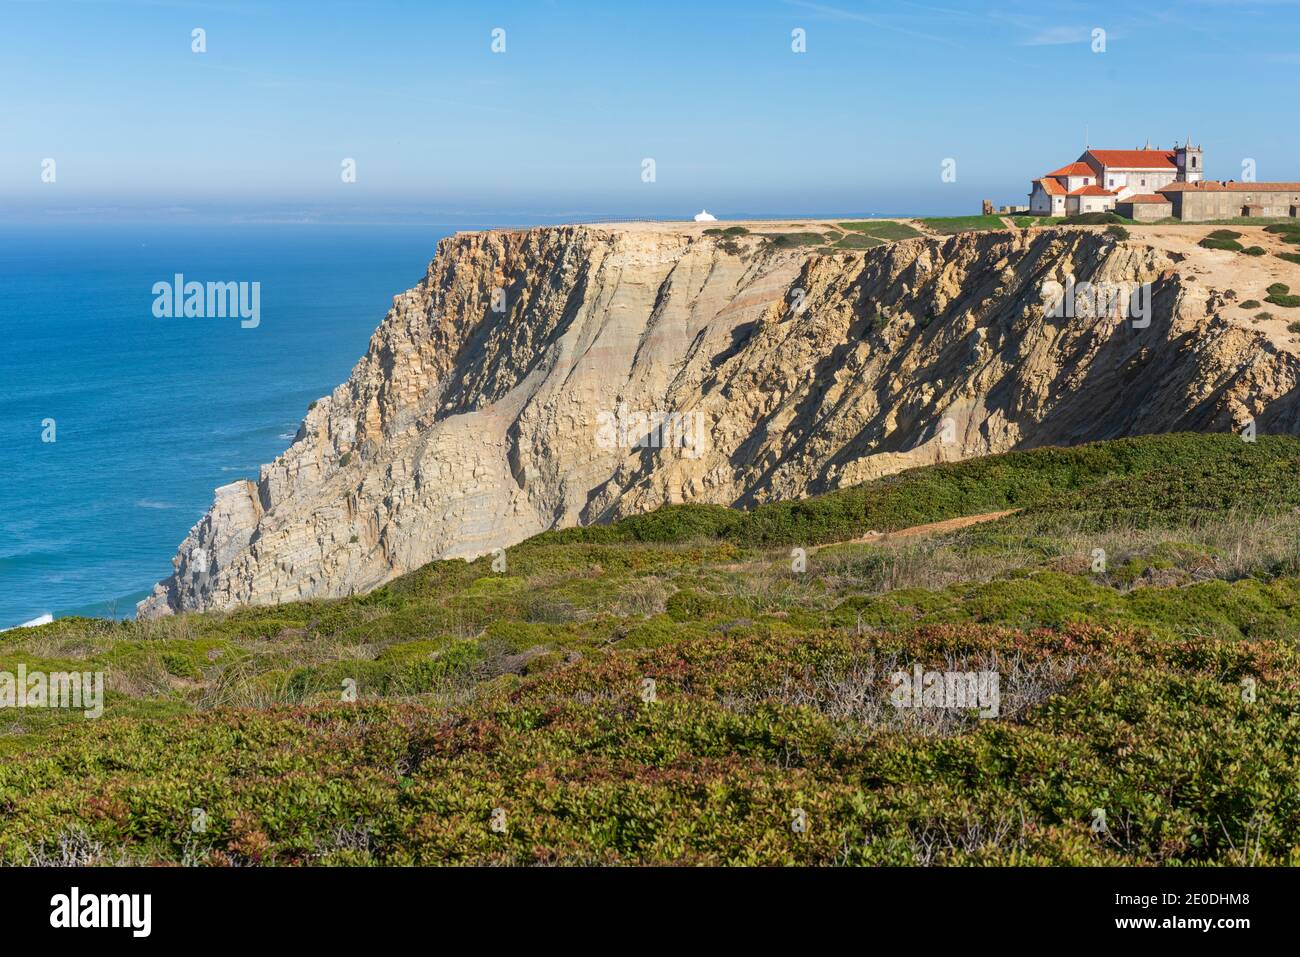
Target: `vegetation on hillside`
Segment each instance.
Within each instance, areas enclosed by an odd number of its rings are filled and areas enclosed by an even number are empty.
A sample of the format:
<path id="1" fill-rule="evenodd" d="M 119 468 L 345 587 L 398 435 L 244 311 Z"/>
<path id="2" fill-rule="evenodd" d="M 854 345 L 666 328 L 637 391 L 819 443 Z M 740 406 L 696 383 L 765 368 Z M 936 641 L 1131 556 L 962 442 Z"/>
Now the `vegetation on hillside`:
<path id="1" fill-rule="evenodd" d="M 1240 252 L 1245 250 L 1239 241 L 1242 234 L 1233 230 L 1222 229 L 1213 231 L 1200 241 L 1198 245 L 1204 248 Z"/>
<path id="2" fill-rule="evenodd" d="M 923 233 L 911 226 L 901 222 L 886 220 L 872 220 L 870 221 L 857 221 L 841 222 L 837 224 L 840 229 L 888 242 L 921 237 Z"/>
<path id="3" fill-rule="evenodd" d="M 967 215 L 969 216 L 929 217 L 916 220 L 928 231 L 944 235 L 951 235 L 963 232 L 1006 229 L 1004 217 L 997 215 Z"/>
<path id="4" fill-rule="evenodd" d="M 1283 283 L 1273 283 L 1267 289 L 1266 302 L 1283 307 L 1292 308 L 1300 307 L 1300 295 L 1292 294 L 1288 285 Z"/>
<path id="5" fill-rule="evenodd" d="M 833 237 L 814 232 L 786 232 L 784 233 L 765 234 L 764 238 L 772 245 L 778 248 L 787 248 L 803 246 L 820 246 Z"/>
<path id="6" fill-rule="evenodd" d="M 1068 225 L 1088 225 L 1119 224 L 1134 225 L 1135 221 L 1113 212 L 1105 211 L 1073 214 L 1062 218 L 1061 223 Z"/>
<path id="7" fill-rule="evenodd" d="M 0 710 L 0 860 L 11 863 L 168 862 L 211 864 L 614 863 L 914 864 L 1300 863 L 1300 441 L 1278 436 L 1170 435 L 1022 452 L 924 468 L 797 502 L 773 502 L 746 510 L 678 505 L 604 526 L 554 531 L 473 562 L 437 561 L 360 597 L 137 622 L 71 619 L 0 635 L 0 670 L 104 670 L 110 690 L 101 719 L 62 709 Z M 969 708 L 898 708 L 891 697 L 895 673 L 922 669 L 999 674 L 997 716 Z M 923 535 L 905 530 L 953 517 L 1011 511 L 997 520 Z"/>

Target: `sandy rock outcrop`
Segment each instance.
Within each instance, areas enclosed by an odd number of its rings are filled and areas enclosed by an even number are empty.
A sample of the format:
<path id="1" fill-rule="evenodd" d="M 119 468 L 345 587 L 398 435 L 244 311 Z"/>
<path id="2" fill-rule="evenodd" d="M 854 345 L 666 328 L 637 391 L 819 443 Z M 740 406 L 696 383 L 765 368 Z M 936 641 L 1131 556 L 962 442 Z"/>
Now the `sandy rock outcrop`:
<path id="1" fill-rule="evenodd" d="M 676 501 L 741 505 L 805 495 L 925 464 L 1027 447 L 1177 430 L 1228 431 L 1255 417 L 1259 431 L 1300 431 L 1297 357 L 1222 314 L 1223 296 L 1199 283 L 1179 254 L 1085 230 L 1011 231 L 905 241 L 858 252 L 813 255 L 758 234 L 726 237 L 660 226 L 574 226 L 458 234 L 442 241 L 422 283 L 395 300 L 349 379 L 310 409 L 291 447 L 252 482 L 225 486 L 179 548 L 171 575 L 138 608 L 145 616 L 362 592 L 433 559 L 477 556 L 550 528 L 609 520 Z M 1119 288 L 1148 284 L 1150 315 L 1135 320 L 1126 304 L 1077 302 L 1071 316 L 1054 316 L 1043 289 L 1072 279 Z"/>

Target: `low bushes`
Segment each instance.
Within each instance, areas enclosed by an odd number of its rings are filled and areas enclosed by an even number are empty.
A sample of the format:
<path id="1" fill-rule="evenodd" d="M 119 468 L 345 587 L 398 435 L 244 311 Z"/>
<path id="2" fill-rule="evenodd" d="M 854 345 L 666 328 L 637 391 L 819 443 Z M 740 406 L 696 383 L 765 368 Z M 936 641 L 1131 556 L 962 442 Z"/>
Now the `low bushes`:
<path id="1" fill-rule="evenodd" d="M 1289 285 L 1281 283 L 1276 283 L 1268 286 L 1266 301 L 1272 304 L 1289 308 L 1300 307 L 1300 295 L 1291 294 Z"/>

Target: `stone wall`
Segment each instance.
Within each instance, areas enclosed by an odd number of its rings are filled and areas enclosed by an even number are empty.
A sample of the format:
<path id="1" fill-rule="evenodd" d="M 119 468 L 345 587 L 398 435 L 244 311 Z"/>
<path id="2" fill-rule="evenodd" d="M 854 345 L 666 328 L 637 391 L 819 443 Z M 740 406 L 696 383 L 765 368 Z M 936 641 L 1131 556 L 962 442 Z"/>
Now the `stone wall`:
<path id="1" fill-rule="evenodd" d="M 1174 215 L 1172 203 L 1135 203 L 1120 201 L 1116 207 L 1116 212 L 1120 215 L 1141 222 L 1150 222 L 1172 217 Z"/>
<path id="2" fill-rule="evenodd" d="M 1284 217 L 1292 215 L 1291 208 L 1300 201 L 1300 191 L 1259 190 L 1235 190 L 1185 190 L 1168 193 L 1173 202 L 1174 216 L 1192 222 L 1240 217 L 1244 215 L 1243 208 L 1248 204 L 1258 204 L 1261 208 L 1259 215 L 1266 217 Z"/>

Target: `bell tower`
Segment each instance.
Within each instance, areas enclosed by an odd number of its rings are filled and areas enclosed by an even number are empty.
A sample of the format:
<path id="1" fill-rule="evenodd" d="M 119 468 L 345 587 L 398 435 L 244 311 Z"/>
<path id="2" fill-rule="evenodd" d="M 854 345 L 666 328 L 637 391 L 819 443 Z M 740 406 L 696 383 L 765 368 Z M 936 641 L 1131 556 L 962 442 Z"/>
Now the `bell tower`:
<path id="1" fill-rule="evenodd" d="M 1175 146 L 1175 160 L 1177 168 L 1176 181 L 1189 182 L 1197 182 L 1202 180 L 1204 171 L 1204 160 L 1203 151 L 1200 146 L 1192 146 L 1189 136 L 1184 146 Z"/>

